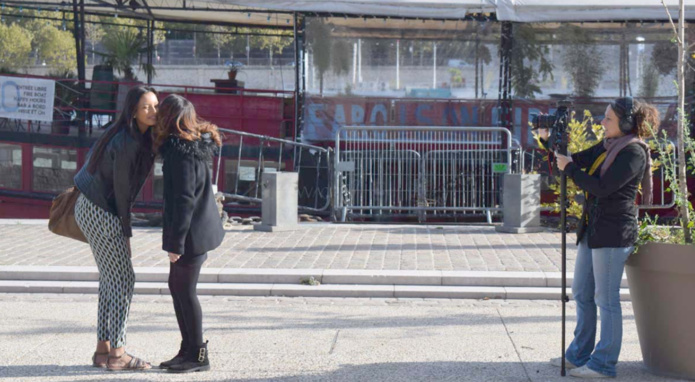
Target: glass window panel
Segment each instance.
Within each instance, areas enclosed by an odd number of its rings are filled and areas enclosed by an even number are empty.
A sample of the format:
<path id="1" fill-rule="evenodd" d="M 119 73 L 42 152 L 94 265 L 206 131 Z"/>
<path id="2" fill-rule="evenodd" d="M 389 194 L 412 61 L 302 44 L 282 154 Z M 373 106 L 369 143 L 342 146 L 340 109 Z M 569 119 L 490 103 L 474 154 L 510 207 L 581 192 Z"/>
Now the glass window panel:
<path id="1" fill-rule="evenodd" d="M 22 148 L 18 145 L 0 143 L 0 188 L 21 189 L 22 185 Z"/>
<path id="2" fill-rule="evenodd" d="M 41 147 L 33 147 L 33 191 L 59 193 L 73 185 L 73 178 L 77 169 L 77 151 L 72 149 L 51 148 Z"/>

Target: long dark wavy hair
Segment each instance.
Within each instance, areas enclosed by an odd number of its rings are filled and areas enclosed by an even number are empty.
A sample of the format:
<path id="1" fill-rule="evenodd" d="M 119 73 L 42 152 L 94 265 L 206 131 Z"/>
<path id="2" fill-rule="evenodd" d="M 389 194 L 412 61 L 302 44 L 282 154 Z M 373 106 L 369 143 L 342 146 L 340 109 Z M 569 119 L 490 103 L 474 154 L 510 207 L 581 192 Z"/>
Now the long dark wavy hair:
<path id="1" fill-rule="evenodd" d="M 106 147 L 113 137 L 122 130 L 126 129 L 132 136 L 137 137 L 141 135 L 134 119 L 137 111 L 138 104 L 142 96 L 148 93 L 158 94 L 154 88 L 145 86 L 137 86 L 128 90 L 122 112 L 115 122 L 109 127 L 97 141 L 93 147 L 91 157 L 88 164 L 87 171 L 93 174 L 96 170 L 98 165 L 102 158 Z M 151 138 L 146 140 L 146 149 L 151 149 Z"/>
<path id="2" fill-rule="evenodd" d="M 217 146 L 221 146 L 221 138 L 217 126 L 199 118 L 192 103 L 180 95 L 172 94 L 165 98 L 159 105 L 159 110 L 157 116 L 157 122 L 154 128 L 154 150 L 157 152 L 169 136 L 173 135 L 181 139 L 189 141 L 199 140 L 202 134 L 209 133 L 211 138 Z"/>

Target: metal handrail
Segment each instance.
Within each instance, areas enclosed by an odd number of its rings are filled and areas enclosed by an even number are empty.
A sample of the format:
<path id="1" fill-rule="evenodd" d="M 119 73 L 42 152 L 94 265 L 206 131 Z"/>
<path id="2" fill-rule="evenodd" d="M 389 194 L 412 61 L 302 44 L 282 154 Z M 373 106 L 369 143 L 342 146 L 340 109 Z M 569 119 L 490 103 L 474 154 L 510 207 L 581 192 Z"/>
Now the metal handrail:
<path id="1" fill-rule="evenodd" d="M 277 171 L 281 170 L 283 146 L 293 147 L 295 151 L 293 156 L 294 166 L 294 170 L 300 174 L 302 170 L 301 161 L 301 157 L 303 150 L 310 150 L 318 152 L 326 156 L 326 165 L 328 181 L 328 190 L 331 190 L 330 180 L 332 177 L 330 173 L 332 171 L 331 162 L 332 149 L 308 144 L 300 142 L 257 134 L 223 128 L 217 129 L 223 133 L 231 134 L 239 137 L 239 146 L 237 159 L 237 173 L 238 175 L 242 160 L 241 155 L 243 147 L 243 138 L 254 138 L 260 140 L 260 148 L 256 166 L 255 173 L 259 176 L 265 169 L 263 150 L 264 143 L 268 142 L 272 142 L 280 144 L 278 163 Z M 236 200 L 254 203 L 261 203 L 262 199 L 259 195 L 258 182 L 256 185 L 255 192 L 255 196 L 242 195 L 238 193 L 239 176 L 237 175 L 234 189 L 235 193 L 221 192 L 225 197 Z M 305 206 L 299 205 L 299 209 L 311 212 L 326 212 L 330 207 L 332 202 L 332 198 L 329 192 L 323 205 L 318 206 L 318 189 L 314 206 Z M 321 162 L 320 158 L 315 169 L 316 173 L 316 184 L 318 185 L 321 173 L 320 168 Z"/>

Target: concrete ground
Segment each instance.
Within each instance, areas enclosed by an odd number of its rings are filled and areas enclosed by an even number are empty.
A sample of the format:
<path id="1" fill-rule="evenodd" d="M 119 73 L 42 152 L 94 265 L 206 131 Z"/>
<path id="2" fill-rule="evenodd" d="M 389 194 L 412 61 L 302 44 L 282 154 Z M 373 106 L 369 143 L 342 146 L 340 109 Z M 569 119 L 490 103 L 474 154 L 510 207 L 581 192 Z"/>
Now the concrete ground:
<path id="1" fill-rule="evenodd" d="M 97 298 L 93 295 L 65 294 L 0 294 L 0 380 L 7 381 L 243 381 L 569 381 L 573 377 L 559 377 L 559 369 L 549 365 L 548 360 L 560 353 L 560 303 L 553 301 L 530 301 L 415 299 L 363 299 L 244 297 L 203 297 L 205 335 L 209 342 L 212 371 L 190 375 L 171 375 L 160 370 L 132 373 L 115 373 L 88 367 L 95 342 Z M 131 310 L 128 339 L 128 351 L 157 363 L 174 356 L 179 340 L 171 299 L 166 296 L 136 295 Z M 624 338 L 617 381 L 660 381 L 665 379 L 651 375 L 643 369 L 631 304 L 623 302 L 624 320 Z M 574 327 L 574 304 L 568 305 L 568 340 Z"/>
<path id="2" fill-rule="evenodd" d="M 493 226 L 481 225 L 371 225 L 311 223 L 301 225 L 298 231 L 268 233 L 253 231 L 252 226 L 236 226 L 228 230 L 224 241 L 219 248 L 209 253 L 209 259 L 204 266 L 208 268 L 375 270 L 508 271 L 521 272 L 557 272 L 561 270 L 560 233 L 551 231 L 525 234 L 508 234 L 496 232 Z M 49 233 L 46 220 L 28 221 L 0 220 L 0 266 L 95 266 L 89 245 Z M 168 267 L 168 257 L 161 249 L 161 228 L 135 228 L 132 243 L 134 267 Z M 573 270 L 576 251 L 574 234 L 568 234 L 568 269 Z"/>

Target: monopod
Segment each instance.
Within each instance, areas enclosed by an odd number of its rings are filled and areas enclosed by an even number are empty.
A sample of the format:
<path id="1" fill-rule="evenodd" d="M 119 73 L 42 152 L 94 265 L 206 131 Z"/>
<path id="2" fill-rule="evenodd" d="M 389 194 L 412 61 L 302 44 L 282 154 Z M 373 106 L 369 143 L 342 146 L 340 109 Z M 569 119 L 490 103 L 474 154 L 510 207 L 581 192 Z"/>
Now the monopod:
<path id="1" fill-rule="evenodd" d="M 565 341 L 566 333 L 566 305 L 569 300 L 567 293 L 567 276 L 566 236 L 568 228 L 566 219 L 567 207 L 567 182 L 566 174 L 558 169 L 554 162 L 553 170 L 560 174 L 560 216 L 561 238 L 561 270 L 562 274 L 561 295 L 562 306 L 561 361 L 561 376 L 566 376 L 565 359 L 565 353 L 566 345 Z M 532 121 L 533 129 L 549 129 L 550 133 L 548 141 L 548 150 L 563 155 L 567 155 L 568 151 L 567 127 L 569 120 L 569 109 L 570 103 L 562 100 L 558 105 L 555 115 L 536 115 Z"/>

